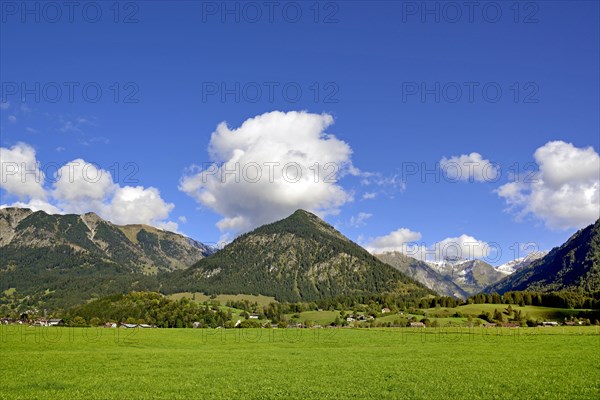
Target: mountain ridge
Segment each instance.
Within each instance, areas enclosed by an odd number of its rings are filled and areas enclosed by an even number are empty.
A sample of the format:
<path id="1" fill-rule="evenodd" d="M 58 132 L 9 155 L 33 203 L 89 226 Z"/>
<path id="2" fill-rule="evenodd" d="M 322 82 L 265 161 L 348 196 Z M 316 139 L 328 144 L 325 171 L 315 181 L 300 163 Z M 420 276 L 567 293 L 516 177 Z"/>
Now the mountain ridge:
<path id="1" fill-rule="evenodd" d="M 214 252 L 212 248 L 178 234 L 142 225 L 114 225 L 93 213 L 54 215 L 28 209 L 4 208 L 0 210 L 0 286 L 0 290 L 15 289 L 21 295 L 53 300 L 55 304 L 61 305 L 85 300 L 91 297 L 136 289 L 158 289 L 156 278 L 148 278 L 160 272 L 167 272 L 184 268 Z M 135 242 L 128 239 L 135 236 Z"/>
<path id="2" fill-rule="evenodd" d="M 510 291 L 524 290 L 545 292 L 564 290 L 582 292 L 591 292 L 600 290 L 600 218 L 595 223 L 581 229 L 574 234 L 562 245 L 554 248 L 542 258 L 533 262 L 485 289 L 487 293 L 497 292 L 501 294 Z"/>
<path id="3" fill-rule="evenodd" d="M 372 293 L 392 292 L 418 296 L 433 294 L 431 290 L 392 267 L 382 262 L 315 215 L 303 210 L 298 210 L 287 218 L 257 228 L 240 236 L 211 257 L 201 260 L 187 270 L 175 273 L 169 291 L 202 291 L 214 293 L 239 293 L 268 295 L 287 301 L 310 301 L 342 295 L 358 295 Z"/>

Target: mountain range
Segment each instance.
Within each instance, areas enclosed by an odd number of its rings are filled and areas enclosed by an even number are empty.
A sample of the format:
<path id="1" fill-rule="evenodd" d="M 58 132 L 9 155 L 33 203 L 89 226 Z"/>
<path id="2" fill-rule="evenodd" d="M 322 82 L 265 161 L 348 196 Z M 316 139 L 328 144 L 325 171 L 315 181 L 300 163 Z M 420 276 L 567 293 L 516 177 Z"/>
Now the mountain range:
<path id="1" fill-rule="evenodd" d="M 517 259 L 496 268 L 480 260 L 447 259 L 440 262 L 423 262 L 397 252 L 372 255 L 315 215 L 300 209 L 287 218 L 258 228 L 239 237 L 219 251 L 182 235 L 143 225 L 116 225 L 102 219 L 95 213 L 54 215 L 18 208 L 0 208 L 0 304 L 15 302 L 52 307 L 66 307 L 102 296 L 136 290 L 150 290 L 172 293 L 190 291 L 211 294 L 258 294 L 272 296 L 281 301 L 313 301 L 324 298 L 387 293 L 401 294 L 409 298 L 419 298 L 436 294 L 464 298 L 477 293 L 522 290 L 548 291 L 561 290 L 592 291 L 600 290 L 600 222 L 578 231 L 565 244 L 547 253 L 536 253 L 524 259 Z"/>
<path id="2" fill-rule="evenodd" d="M 50 215 L 42 211 L 35 212 L 21 208 L 2 208 L 0 212 L 0 290 L 15 289 L 21 295 L 43 297 L 45 301 L 57 300 L 57 304 L 77 302 L 91 297 L 136 289 L 157 288 L 156 275 L 160 272 L 168 272 L 184 268 L 213 253 L 214 249 L 184 236 L 145 225 L 115 225 L 102 219 L 94 213 L 79 215 Z"/>

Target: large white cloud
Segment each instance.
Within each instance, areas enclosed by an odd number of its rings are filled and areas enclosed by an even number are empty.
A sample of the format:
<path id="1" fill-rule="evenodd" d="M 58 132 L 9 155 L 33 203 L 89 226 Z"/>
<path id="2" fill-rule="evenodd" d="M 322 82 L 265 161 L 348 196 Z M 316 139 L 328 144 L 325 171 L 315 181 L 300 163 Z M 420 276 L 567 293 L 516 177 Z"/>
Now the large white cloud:
<path id="1" fill-rule="evenodd" d="M 117 224 L 128 224 L 143 223 L 173 230 L 177 230 L 177 224 L 171 221 L 165 222 L 174 207 L 172 203 L 166 203 L 161 197 L 159 190 L 153 187 L 145 188 L 141 186 L 131 187 L 130 185 L 117 189 L 109 204 L 106 205 L 103 211 L 107 218 Z"/>
<path id="2" fill-rule="evenodd" d="M 584 148 L 579 148 L 570 143 L 562 141 L 552 141 L 537 149 L 533 155 L 539 167 L 539 172 L 534 175 L 520 176 L 515 177 L 515 181 L 503 185 L 497 189 L 497 194 L 505 200 L 511 210 L 515 211 L 520 218 L 530 214 L 543 221 L 549 227 L 555 229 L 580 228 L 592 223 L 600 217 L 600 156 L 592 147 Z"/>
<path id="3" fill-rule="evenodd" d="M 21 143 L 9 148 L 0 148 L 2 164 L 2 187 L 7 197 L 15 197 L 19 199 L 11 204 L 2 204 L 0 207 L 14 207 L 29 208 L 35 211 L 42 210 L 51 214 L 95 212 L 103 218 L 117 224 L 146 224 L 173 231 L 178 229 L 177 223 L 167 220 L 174 205 L 163 200 L 158 189 L 151 187 L 133 186 L 120 186 L 114 182 L 110 173 L 82 159 L 76 159 L 60 166 L 53 177 L 45 177 L 41 170 L 33 148 L 26 144 Z M 52 181 L 52 189 L 46 188 Z"/>
<path id="4" fill-rule="evenodd" d="M 106 199 L 111 196 L 118 187 L 113 181 L 110 172 L 103 170 L 95 165 L 82 159 L 76 159 L 62 166 L 56 173 L 54 187 L 51 195 L 58 200 L 62 207 L 66 212 L 79 213 L 84 213 L 92 209 L 98 210 L 103 204 Z"/>
<path id="5" fill-rule="evenodd" d="M 485 159 L 479 153 L 473 152 L 471 153 L 458 156 L 453 156 L 449 158 L 443 157 L 440 161 L 440 165 L 442 170 L 449 179 L 453 181 L 464 180 L 462 181 L 493 182 L 498 180 L 500 172 L 498 166 L 489 160 Z"/>
<path id="6" fill-rule="evenodd" d="M 324 132 L 333 122 L 333 118 L 326 114 L 313 114 L 306 112 L 282 112 L 274 111 L 246 120 L 238 129 L 231 129 L 224 123 L 219 124 L 209 143 L 210 164 L 199 167 L 181 179 L 180 189 L 223 217 L 217 225 L 222 231 L 241 232 L 287 216 L 297 209 L 301 208 L 315 212 L 321 216 L 338 212 L 339 207 L 352 199 L 352 195 L 336 183 L 337 178 L 346 173 L 355 174 L 356 170 L 351 165 L 352 150 L 348 144 Z"/>
<path id="7" fill-rule="evenodd" d="M 24 143 L 19 143 L 9 148 L 0 147 L 0 161 L 1 165 L 0 188 L 22 200 L 35 198 L 42 199 L 46 199 L 46 193 L 43 186 L 45 177 L 36 158 L 36 153 L 32 146 Z"/>

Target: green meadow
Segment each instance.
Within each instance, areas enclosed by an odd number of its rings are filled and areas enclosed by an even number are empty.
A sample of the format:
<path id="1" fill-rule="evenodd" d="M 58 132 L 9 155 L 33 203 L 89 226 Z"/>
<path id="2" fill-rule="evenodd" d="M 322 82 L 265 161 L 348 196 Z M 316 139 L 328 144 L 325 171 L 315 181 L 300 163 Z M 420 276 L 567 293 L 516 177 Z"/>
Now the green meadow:
<path id="1" fill-rule="evenodd" d="M 276 399 L 509 399 L 597 399 L 600 392 L 600 333 L 597 327 L 497 328 L 474 328 L 300 329 L 168 329 L 38 328 L 19 326 L 2 326 L 0 341 L 2 375 L 0 399 L 191 399 Z"/>

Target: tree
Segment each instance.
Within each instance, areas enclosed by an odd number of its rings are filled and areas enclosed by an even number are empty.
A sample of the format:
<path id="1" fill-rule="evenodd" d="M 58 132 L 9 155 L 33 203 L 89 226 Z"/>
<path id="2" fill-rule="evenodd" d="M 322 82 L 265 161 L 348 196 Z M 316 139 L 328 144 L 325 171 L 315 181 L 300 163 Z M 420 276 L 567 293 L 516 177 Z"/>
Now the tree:
<path id="1" fill-rule="evenodd" d="M 79 316 L 77 316 L 71 320 L 70 326 L 78 327 L 82 327 L 87 326 L 86 320 Z"/>
<path id="2" fill-rule="evenodd" d="M 504 320 L 504 319 L 503 315 L 501 311 L 497 309 L 494 309 L 493 318 L 495 320 L 499 322 L 503 322 Z"/>

